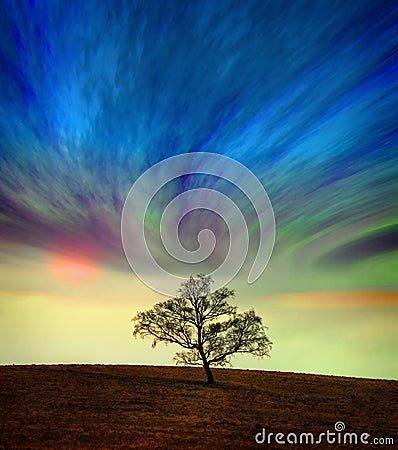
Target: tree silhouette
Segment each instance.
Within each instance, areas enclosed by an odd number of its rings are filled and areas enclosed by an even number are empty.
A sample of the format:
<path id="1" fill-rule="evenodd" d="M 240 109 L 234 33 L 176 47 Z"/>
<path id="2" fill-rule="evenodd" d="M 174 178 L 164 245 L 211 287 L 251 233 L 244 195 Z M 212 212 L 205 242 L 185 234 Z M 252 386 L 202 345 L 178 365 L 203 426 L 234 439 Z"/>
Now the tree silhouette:
<path id="1" fill-rule="evenodd" d="M 132 320 L 134 324 L 133 335 L 144 337 L 150 336 L 154 338 L 152 346 L 154 348 L 158 342 L 173 343 L 182 347 L 183 351 L 177 352 L 174 358 L 177 364 L 190 365 L 202 365 L 205 371 L 208 384 L 214 384 L 214 379 L 210 366 L 224 366 L 229 365 L 233 354 L 240 353 L 248 353 L 261 358 L 268 355 L 272 344 L 266 334 L 266 328 L 262 324 L 262 320 L 253 309 L 238 315 L 237 307 L 229 304 L 227 299 L 234 296 L 235 292 L 225 287 L 219 289 L 211 293 L 210 286 L 213 281 L 210 276 L 199 274 L 196 278 L 192 277 L 182 284 L 175 297 L 158 303 L 150 310 L 138 313 Z"/>

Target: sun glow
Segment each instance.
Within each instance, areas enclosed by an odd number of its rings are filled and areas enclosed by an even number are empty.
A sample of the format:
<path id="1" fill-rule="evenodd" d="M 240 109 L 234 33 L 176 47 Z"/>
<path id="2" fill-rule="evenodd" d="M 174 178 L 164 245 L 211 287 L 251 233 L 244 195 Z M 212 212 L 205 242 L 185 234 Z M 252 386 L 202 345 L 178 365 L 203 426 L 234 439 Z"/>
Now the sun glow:
<path id="1" fill-rule="evenodd" d="M 65 256 L 56 256 L 51 259 L 50 266 L 51 271 L 57 278 L 66 283 L 79 284 L 92 282 L 97 279 L 101 272 L 100 267 L 90 260 L 82 258 L 73 258 Z"/>

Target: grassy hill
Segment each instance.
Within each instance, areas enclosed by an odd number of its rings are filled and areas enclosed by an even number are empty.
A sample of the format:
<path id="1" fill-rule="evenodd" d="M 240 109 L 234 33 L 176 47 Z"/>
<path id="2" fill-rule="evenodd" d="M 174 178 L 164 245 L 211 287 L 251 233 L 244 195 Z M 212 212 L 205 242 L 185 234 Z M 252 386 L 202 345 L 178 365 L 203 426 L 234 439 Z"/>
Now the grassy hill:
<path id="1" fill-rule="evenodd" d="M 164 367 L 113 365 L 46 365 L 40 366 L 0 366 L 0 449 L 21 448 L 59 449 L 158 448 L 311 448 L 311 445 L 288 444 L 282 445 L 275 442 L 276 433 L 284 433 L 284 441 L 289 433 L 295 433 L 299 439 L 300 433 L 312 432 L 317 440 L 319 433 L 335 432 L 335 423 L 339 421 L 345 423 L 345 431 L 339 434 L 342 443 L 345 432 L 368 433 L 370 443 L 375 438 L 394 437 L 394 445 L 378 445 L 377 448 L 396 448 L 398 444 L 398 381 L 361 379 L 276 372 L 215 369 L 216 387 L 207 387 L 204 383 L 204 374 L 201 368 Z M 315 448 L 366 448 L 365 444 L 359 445 L 328 444 L 325 437 Z M 259 433 L 258 440 L 262 439 L 263 427 L 268 440 L 268 433 L 273 433 L 269 443 L 257 444 L 254 437 Z"/>

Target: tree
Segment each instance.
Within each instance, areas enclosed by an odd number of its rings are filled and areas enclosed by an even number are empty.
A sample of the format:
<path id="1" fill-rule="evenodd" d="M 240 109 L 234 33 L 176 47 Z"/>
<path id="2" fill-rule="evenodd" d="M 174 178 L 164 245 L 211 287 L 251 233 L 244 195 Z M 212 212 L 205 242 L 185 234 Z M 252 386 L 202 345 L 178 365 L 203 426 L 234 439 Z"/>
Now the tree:
<path id="1" fill-rule="evenodd" d="M 272 345 L 266 334 L 266 328 L 262 324 L 262 320 L 253 309 L 238 315 L 237 307 L 229 304 L 226 299 L 234 296 L 235 292 L 225 287 L 219 289 L 211 293 L 210 285 L 213 281 L 210 276 L 200 274 L 195 278 L 191 277 L 182 284 L 175 297 L 158 303 L 150 310 L 138 313 L 132 320 L 134 324 L 133 337 L 141 336 L 143 338 L 149 336 L 154 338 L 152 346 L 154 348 L 158 342 L 173 343 L 182 347 L 183 351 L 177 352 L 174 358 L 177 364 L 190 365 L 202 365 L 205 371 L 208 384 L 215 384 L 214 378 L 210 366 L 223 366 L 230 365 L 231 357 L 237 353 L 248 353 L 261 358 L 268 355 Z"/>

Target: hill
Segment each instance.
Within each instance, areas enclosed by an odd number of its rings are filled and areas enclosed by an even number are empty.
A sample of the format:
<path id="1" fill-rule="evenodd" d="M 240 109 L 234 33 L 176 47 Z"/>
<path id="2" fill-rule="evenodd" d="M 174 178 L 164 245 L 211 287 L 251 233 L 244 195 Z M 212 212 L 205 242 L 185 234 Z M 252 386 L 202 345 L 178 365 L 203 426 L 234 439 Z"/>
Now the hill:
<path id="1" fill-rule="evenodd" d="M 205 386 L 202 368 L 111 365 L 39 365 L 35 366 L 0 366 L 0 449 L 21 448 L 47 449 L 172 448 L 309 448 L 309 445 L 298 445 L 311 437 L 300 433 L 312 433 L 315 440 L 322 439 L 316 448 L 365 448 L 365 444 L 343 445 L 345 433 L 356 433 L 359 443 L 362 432 L 369 434 L 361 437 L 371 443 L 375 438 L 384 443 L 376 448 L 396 448 L 398 441 L 398 381 L 362 379 L 289 373 L 227 369 L 213 369 L 218 384 L 214 387 Z M 386 445 L 386 438 L 394 438 L 394 445 Z M 336 443 L 328 443 L 326 438 L 333 439 L 332 432 Z M 337 433 L 334 426 L 346 429 Z M 285 446 L 274 440 L 285 441 Z"/>

